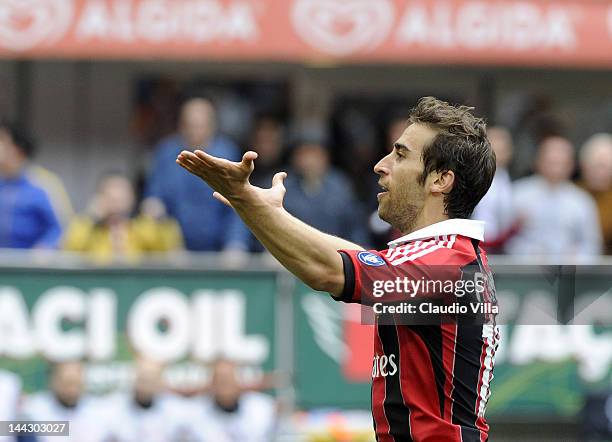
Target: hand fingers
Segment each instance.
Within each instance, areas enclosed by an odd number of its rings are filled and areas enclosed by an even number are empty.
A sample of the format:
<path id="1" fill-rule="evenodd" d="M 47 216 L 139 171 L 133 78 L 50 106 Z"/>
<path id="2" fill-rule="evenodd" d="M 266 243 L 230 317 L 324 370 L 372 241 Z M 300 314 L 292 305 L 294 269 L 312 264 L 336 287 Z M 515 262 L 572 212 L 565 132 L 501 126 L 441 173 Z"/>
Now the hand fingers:
<path id="1" fill-rule="evenodd" d="M 180 163 L 190 164 L 194 166 L 197 165 L 197 157 L 189 156 L 183 153 L 182 153 L 177 157 L 177 161 L 182 162 Z"/>
<path id="2" fill-rule="evenodd" d="M 187 170 L 191 173 L 198 175 L 200 175 L 201 167 L 197 164 L 195 163 L 191 160 L 184 156 L 179 156 L 176 161 L 181 166 Z"/>
<path id="3" fill-rule="evenodd" d="M 272 187 L 274 187 L 278 185 L 283 186 L 284 186 L 283 182 L 286 177 L 287 177 L 287 173 L 285 172 L 279 172 L 275 174 L 272 180 Z"/>
<path id="4" fill-rule="evenodd" d="M 248 167 L 246 168 L 250 170 L 253 166 L 254 167 L 253 163 L 255 159 L 257 159 L 258 155 L 256 152 L 252 151 L 249 151 L 245 152 L 242 158 L 242 164 Z"/>
<path id="5" fill-rule="evenodd" d="M 197 156 L 196 156 L 191 152 L 187 151 L 183 151 L 178 155 L 177 160 L 178 162 L 195 167 L 202 163 Z"/>
<path id="6" fill-rule="evenodd" d="M 214 198 L 231 208 L 233 208 L 233 207 L 229 201 L 224 196 L 217 192 L 214 192 L 213 195 Z"/>
<path id="7" fill-rule="evenodd" d="M 177 164 L 178 164 L 185 169 L 191 173 L 196 173 L 195 168 L 191 162 L 189 162 L 186 158 L 182 158 L 180 157 L 176 159 Z"/>
<path id="8" fill-rule="evenodd" d="M 194 163 L 202 163 L 202 161 L 194 152 L 186 151 L 188 150 L 184 150 L 179 154 L 178 158 L 187 159 Z"/>
<path id="9" fill-rule="evenodd" d="M 210 162 L 209 158 L 215 158 L 207 154 L 203 157 L 207 159 L 205 159 L 193 152 L 187 151 L 183 151 L 178 155 L 177 161 L 185 168 L 192 173 L 202 178 L 206 179 L 210 171 L 218 166 Z M 198 152 L 204 152 L 200 151 L 195 151 Z"/>
<path id="10" fill-rule="evenodd" d="M 220 167 L 229 162 L 228 160 L 223 159 L 215 157 L 201 150 L 197 150 L 192 153 L 196 158 L 204 163 L 210 167 Z"/>

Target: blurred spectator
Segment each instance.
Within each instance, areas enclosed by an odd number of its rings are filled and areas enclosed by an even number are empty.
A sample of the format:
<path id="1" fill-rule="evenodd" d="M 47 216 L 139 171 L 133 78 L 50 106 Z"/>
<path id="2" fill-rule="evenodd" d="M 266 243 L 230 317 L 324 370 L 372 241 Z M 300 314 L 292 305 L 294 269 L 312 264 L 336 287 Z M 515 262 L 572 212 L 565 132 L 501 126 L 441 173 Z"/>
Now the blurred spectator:
<path id="1" fill-rule="evenodd" d="M 156 148 L 153 165 L 145 195 L 161 200 L 165 206 L 169 215 L 177 219 L 182 230 L 187 249 L 195 251 L 248 250 L 249 232 L 232 210 L 212 197 L 212 190 L 201 180 L 176 165 L 175 159 L 181 151 L 187 149 L 202 149 L 215 156 L 235 161 L 241 160 L 238 148 L 228 139 L 216 134 L 215 110 L 210 101 L 200 98 L 192 98 L 183 105 L 180 116 L 179 133 L 163 140 Z"/>
<path id="2" fill-rule="evenodd" d="M 356 108 L 348 107 L 339 118 L 339 126 L 343 135 L 339 141 L 343 147 L 339 152 L 338 163 L 352 183 L 353 192 L 356 198 L 366 204 L 368 208 L 377 208 L 378 176 L 373 173 L 372 167 L 378 160 L 379 155 L 377 147 L 376 130 L 371 117 L 368 113 Z"/>
<path id="3" fill-rule="evenodd" d="M 535 166 L 536 174 L 517 181 L 513 188 L 514 205 L 521 223 L 520 231 L 508 243 L 507 250 L 514 255 L 563 256 L 583 258 L 601 253 L 601 236 L 596 205 L 588 194 L 569 181 L 574 169 L 574 148 L 568 139 L 555 136 L 547 138 L 539 145 Z"/>
<path id="4" fill-rule="evenodd" d="M 135 362 L 135 372 L 133 388 L 131 392 L 119 393 L 108 398 L 107 406 L 112 417 L 113 433 L 122 441 L 131 441 L 146 440 L 151 442 L 168 440 L 170 436 L 171 426 L 169 421 L 171 417 L 166 414 L 169 410 L 164 409 L 164 401 L 160 397 L 163 386 L 161 365 L 152 361 L 140 359 Z"/>
<path id="5" fill-rule="evenodd" d="M 499 111 L 501 121 L 504 121 L 514 135 L 515 150 L 510 172 L 512 177 L 523 177 L 531 172 L 533 165 L 533 160 L 536 155 L 536 149 L 546 138 L 565 134 L 570 123 L 553 96 L 544 92 L 517 91 L 503 98 Z"/>
<path id="6" fill-rule="evenodd" d="M 400 137 L 403 133 L 407 126 L 408 122 L 408 116 L 410 113 L 410 111 L 406 111 L 400 115 L 399 114 L 388 121 L 386 128 L 385 150 L 385 154 L 391 151 L 395 143 Z"/>
<path id="7" fill-rule="evenodd" d="M 265 115 L 259 117 L 256 121 L 252 136 L 251 146 L 248 147 L 258 153 L 258 157 L 255 164 L 255 168 L 250 178 L 250 182 L 254 185 L 261 187 L 270 187 L 273 175 L 282 169 L 284 138 L 284 129 L 280 120 L 270 115 Z M 251 251 L 259 253 L 266 251 L 263 247 L 251 233 L 250 248 Z"/>
<path id="8" fill-rule="evenodd" d="M 136 84 L 135 99 L 135 105 L 130 123 L 130 128 L 137 144 L 143 147 L 150 147 L 161 139 L 174 131 L 178 92 L 175 79 L 154 76 L 141 78 Z"/>
<path id="9" fill-rule="evenodd" d="M 603 133 L 592 136 L 583 146 L 580 152 L 580 164 L 582 181 L 579 184 L 582 188 L 589 192 L 595 200 L 598 209 L 604 244 L 604 249 L 606 254 L 612 254 L 612 135 Z"/>
<path id="10" fill-rule="evenodd" d="M 157 217 L 142 215 L 132 218 L 135 203 L 134 190 L 128 178 L 118 173 L 110 173 L 103 177 L 98 185 L 97 192 L 90 206 L 88 214 L 78 217 L 72 221 L 67 230 L 64 241 L 65 249 L 90 255 L 95 261 L 106 262 L 116 259 L 134 260 L 147 253 L 176 251 L 182 248 L 182 239 L 178 224 L 173 220 L 162 215 L 163 207 L 147 209 L 148 214 L 157 210 Z M 156 201 L 150 201 L 146 204 L 154 205 Z"/>
<path id="11" fill-rule="evenodd" d="M 30 135 L 21 127 L 10 122 L 0 123 L 0 133 L 4 130 L 11 140 L 19 149 L 20 145 L 22 150 L 26 155 L 26 161 L 22 164 L 23 168 L 23 172 L 27 179 L 35 186 L 44 190 L 59 221 L 62 228 L 66 226 L 75 213 L 69 196 L 61 179 L 54 173 L 33 161 L 35 144 Z"/>
<path id="12" fill-rule="evenodd" d="M 3 370 L 0 370 L 0 421 L 6 421 L 18 419 L 17 413 L 19 401 L 21 393 L 21 381 L 18 375 L 11 372 Z M 0 436 L 0 442 L 12 442 L 16 439 L 11 436 Z"/>
<path id="13" fill-rule="evenodd" d="M 256 166 L 250 179 L 251 183 L 260 187 L 269 187 L 273 176 L 282 167 L 284 138 L 284 130 L 282 122 L 273 116 L 269 115 L 265 115 L 257 118 L 253 132 L 250 149 L 254 150 L 259 155 L 256 161 Z"/>
<path id="14" fill-rule="evenodd" d="M 22 414 L 26 419 L 40 421 L 70 421 L 70 437 L 48 436 L 37 435 L 38 442 L 84 441 L 95 442 L 107 440 L 108 426 L 100 407 L 98 400 L 84 395 L 84 370 L 82 364 L 76 361 L 58 363 L 52 365 L 49 385 L 50 391 L 41 392 L 24 398 Z"/>
<path id="15" fill-rule="evenodd" d="M 231 360 L 218 360 L 213 367 L 211 395 L 204 398 L 204 415 L 221 429 L 229 442 L 267 442 L 273 439 L 276 421 L 276 409 L 274 399 L 264 394 L 251 391 L 245 391 L 240 384 L 237 377 L 237 367 Z"/>
<path id="16" fill-rule="evenodd" d="M 1 122 L 0 127 L 0 248 L 56 248 L 61 235 L 61 227 L 50 200 L 48 192 L 37 184 L 28 172 L 29 161 L 34 151 L 34 144 L 28 134 L 20 127 L 10 122 Z"/>
<path id="17" fill-rule="evenodd" d="M 108 422 L 110 422 L 110 433 L 118 440 L 122 442 L 176 442 L 187 441 L 210 442 L 223 441 L 222 432 L 211 423 L 202 424 L 206 419 L 189 413 L 188 405 L 181 399 L 166 392 L 163 377 L 163 366 L 157 362 L 143 358 L 138 358 L 135 364 L 135 373 L 133 387 L 131 392 L 115 394 L 105 398 L 105 404 Z"/>
<path id="18" fill-rule="evenodd" d="M 472 218 L 485 221 L 485 245 L 490 253 L 500 253 L 504 244 L 515 232 L 518 226 L 515 220 L 512 196 L 512 185 L 508 171 L 508 167 L 512 157 L 513 147 L 511 133 L 504 127 L 489 127 L 487 132 L 491 145 L 496 155 L 496 172 L 490 188 L 487 193 L 476 207 Z"/>
<path id="19" fill-rule="evenodd" d="M 320 142 L 313 140 L 302 140 L 293 148 L 291 160 L 292 167 L 285 182 L 287 192 L 284 205 L 290 213 L 307 223 L 325 232 L 351 240 L 358 244 L 369 244 L 361 205 L 356 199 L 348 179 L 339 171 L 331 167 L 329 163 L 329 154 L 326 147 Z"/>

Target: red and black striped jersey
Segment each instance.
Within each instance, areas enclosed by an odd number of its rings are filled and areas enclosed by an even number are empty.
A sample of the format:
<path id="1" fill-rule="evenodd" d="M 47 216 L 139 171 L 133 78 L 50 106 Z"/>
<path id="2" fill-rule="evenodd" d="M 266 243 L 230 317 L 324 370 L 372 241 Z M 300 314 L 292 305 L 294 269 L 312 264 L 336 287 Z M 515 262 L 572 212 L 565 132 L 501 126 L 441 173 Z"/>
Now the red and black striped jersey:
<path id="1" fill-rule="evenodd" d="M 378 442 L 398 442 L 487 441 L 489 428 L 484 416 L 493 376 L 494 357 L 499 341 L 499 332 L 495 323 L 496 302 L 493 282 L 485 253 L 479 246 L 483 233 L 483 223 L 469 220 L 450 219 L 427 227 L 390 243 L 389 250 L 368 251 L 340 250 L 344 262 L 345 282 L 344 292 L 337 300 L 373 306 L 375 313 L 374 358 L 372 372 L 372 412 Z M 411 311 L 401 310 L 381 311 L 381 306 L 400 306 L 404 304 L 413 306 Z M 463 290 L 469 280 L 481 281 L 481 290 Z M 430 290 L 426 289 L 427 282 L 440 282 Z M 450 292 L 441 287 L 447 282 Z M 481 305 L 495 306 L 491 308 L 477 308 Z M 456 309 L 447 309 L 454 304 Z"/>

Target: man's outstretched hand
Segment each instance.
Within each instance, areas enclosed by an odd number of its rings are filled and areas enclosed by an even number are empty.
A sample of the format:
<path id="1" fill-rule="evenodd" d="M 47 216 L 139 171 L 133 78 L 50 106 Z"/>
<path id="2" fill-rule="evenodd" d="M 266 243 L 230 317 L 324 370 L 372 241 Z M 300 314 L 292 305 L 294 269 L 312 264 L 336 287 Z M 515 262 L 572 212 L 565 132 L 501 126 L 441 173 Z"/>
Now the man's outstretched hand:
<path id="1" fill-rule="evenodd" d="M 274 175 L 271 188 L 265 189 L 253 186 L 249 182 L 249 178 L 254 168 L 254 161 L 257 157 L 257 153 L 249 151 L 244 154 L 241 162 L 234 162 L 224 159 L 215 157 L 200 150 L 193 152 L 184 150 L 180 153 L 176 160 L 179 165 L 188 171 L 204 180 L 215 191 L 212 196 L 230 207 L 234 207 L 238 204 L 252 202 L 263 202 L 275 207 L 281 207 L 285 193 L 283 181 L 286 176 L 286 172 L 280 172 Z"/>
<path id="2" fill-rule="evenodd" d="M 257 154 L 251 151 L 245 153 L 241 162 L 233 162 L 212 156 L 200 150 L 194 152 L 184 151 L 180 153 L 176 162 L 188 171 L 204 180 L 214 191 L 214 197 L 233 208 L 266 249 L 286 268 L 315 290 L 328 292 L 337 296 L 342 293 L 344 286 L 343 260 L 336 250 L 343 249 L 363 249 L 359 246 L 331 235 L 323 233 L 297 219 L 284 210 L 282 204 L 286 190 L 283 183 L 287 173 L 279 172 L 273 177 L 271 188 L 267 189 L 252 186 L 249 181 Z"/>

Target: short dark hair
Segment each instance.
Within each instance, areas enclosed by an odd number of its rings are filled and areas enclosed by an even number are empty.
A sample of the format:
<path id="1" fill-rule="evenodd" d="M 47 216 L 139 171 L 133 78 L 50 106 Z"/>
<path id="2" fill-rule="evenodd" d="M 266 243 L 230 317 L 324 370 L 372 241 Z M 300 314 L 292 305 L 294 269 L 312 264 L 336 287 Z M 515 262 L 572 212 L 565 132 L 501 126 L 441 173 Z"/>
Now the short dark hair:
<path id="1" fill-rule="evenodd" d="M 452 190 L 444 198 L 445 213 L 451 218 L 469 218 L 477 204 L 487 192 L 491 184 L 496 168 L 495 154 L 487 137 L 485 120 L 475 117 L 471 112 L 474 108 L 466 106 L 454 106 L 433 97 L 424 97 L 419 100 L 417 104 L 411 111 L 409 118 L 409 124 L 419 123 L 428 125 L 440 132 L 429 145 L 424 147 L 422 154 L 424 169 L 419 181 L 424 184 L 428 175 L 433 172 L 454 171 L 455 179 Z"/>
<path id="2" fill-rule="evenodd" d="M 0 121 L 0 130 L 6 131 L 15 145 L 26 157 L 31 158 L 34 156 L 35 150 L 35 143 L 31 136 L 21 124 L 8 120 L 4 119 Z"/>

